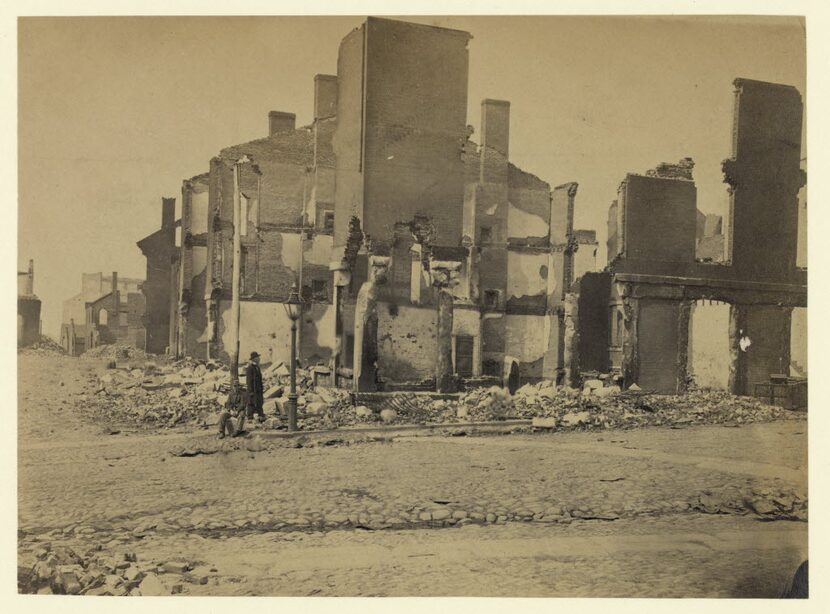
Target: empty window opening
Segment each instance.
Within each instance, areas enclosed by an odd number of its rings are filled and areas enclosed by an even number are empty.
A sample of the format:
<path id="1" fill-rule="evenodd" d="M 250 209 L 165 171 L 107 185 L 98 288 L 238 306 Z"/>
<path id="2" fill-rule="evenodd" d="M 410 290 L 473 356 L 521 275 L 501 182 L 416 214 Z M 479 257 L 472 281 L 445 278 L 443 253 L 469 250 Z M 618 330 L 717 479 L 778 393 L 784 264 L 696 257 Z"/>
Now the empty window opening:
<path id="1" fill-rule="evenodd" d="M 487 309 L 497 309 L 499 304 L 499 290 L 484 290 L 484 307 Z"/>
<path id="2" fill-rule="evenodd" d="M 690 330 L 688 346 L 688 373 L 697 388 L 726 390 L 728 386 L 730 362 L 729 323 L 729 304 L 717 301 L 699 300 L 693 304 L 690 317 Z"/>

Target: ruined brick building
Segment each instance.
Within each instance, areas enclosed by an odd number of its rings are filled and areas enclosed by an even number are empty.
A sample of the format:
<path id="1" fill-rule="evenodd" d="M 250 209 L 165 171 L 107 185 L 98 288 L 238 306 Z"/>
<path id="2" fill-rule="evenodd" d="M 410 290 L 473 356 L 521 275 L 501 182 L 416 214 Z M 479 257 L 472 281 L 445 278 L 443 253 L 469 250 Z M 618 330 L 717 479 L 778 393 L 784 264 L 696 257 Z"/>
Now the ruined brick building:
<path id="1" fill-rule="evenodd" d="M 736 394 L 752 394 L 755 384 L 768 382 L 771 374 L 790 375 L 793 310 L 801 323 L 806 316 L 808 272 L 797 264 L 799 225 L 798 195 L 807 178 L 801 167 L 802 100 L 798 91 L 789 86 L 737 78 L 732 156 L 723 162 L 724 181 L 729 185 L 730 204 L 723 263 L 712 257 L 710 237 L 717 237 L 720 219 L 704 217 L 701 223 L 690 159 L 675 165 L 663 165 L 643 175 L 629 173 L 619 187 L 618 197 L 609 210 L 609 264 L 604 272 L 585 275 L 568 296 L 566 312 L 568 331 L 566 364 L 572 383 L 584 372 L 620 372 L 624 385 L 638 384 L 641 388 L 665 392 L 684 391 L 690 382 L 725 388 Z M 698 258 L 701 249 L 711 252 Z"/>
<path id="2" fill-rule="evenodd" d="M 19 347 L 30 345 L 39 340 L 41 331 L 41 322 L 40 318 L 41 308 L 41 302 L 34 292 L 34 266 L 33 261 L 29 260 L 28 271 L 17 272 L 18 290 L 17 331 L 17 342 Z"/>
<path id="3" fill-rule="evenodd" d="M 480 145 L 474 142 L 466 119 L 469 33 L 372 17 L 341 41 L 336 76 L 317 75 L 314 80 L 314 118 L 312 124 L 297 129 L 293 113 L 271 112 L 267 137 L 221 150 L 205 172 L 183 182 L 181 222 L 180 245 L 162 224 L 164 255 L 147 249 L 149 283 L 151 258 L 169 262 L 168 345 L 175 354 L 228 359 L 234 201 L 239 198 L 242 213 L 241 356 L 256 348 L 268 362 L 288 360 L 290 322 L 283 306 L 296 280 L 306 302 L 298 333 L 301 362 L 326 365 L 340 384 L 373 390 L 379 382 L 411 382 L 433 378 L 439 387 L 451 388 L 453 376 L 512 376 L 515 381 L 555 378 L 564 368 L 564 292 L 576 278 L 595 268 L 596 233 L 572 229 L 577 185 L 569 182 L 556 188 L 509 163 L 510 104 L 496 99 L 482 101 Z"/>
<path id="4" fill-rule="evenodd" d="M 142 293 L 143 280 L 118 276 L 117 271 L 108 276 L 99 272 L 83 274 L 81 282 L 81 292 L 64 302 L 63 307 L 60 343 L 70 356 L 78 356 L 88 349 L 104 344 L 121 343 L 145 349 L 145 334 L 144 319 L 146 302 Z"/>

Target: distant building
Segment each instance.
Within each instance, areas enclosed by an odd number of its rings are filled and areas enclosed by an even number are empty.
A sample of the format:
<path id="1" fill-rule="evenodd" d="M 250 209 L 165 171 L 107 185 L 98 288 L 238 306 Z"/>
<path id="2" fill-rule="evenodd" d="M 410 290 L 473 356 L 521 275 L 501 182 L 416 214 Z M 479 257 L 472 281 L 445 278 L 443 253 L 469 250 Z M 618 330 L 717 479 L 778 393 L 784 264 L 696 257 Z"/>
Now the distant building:
<path id="1" fill-rule="evenodd" d="M 18 284 L 17 342 L 19 347 L 30 345 L 39 340 L 41 332 L 40 314 L 41 310 L 41 302 L 34 292 L 34 269 L 33 260 L 30 260 L 28 270 L 17 274 Z"/>
<path id="2" fill-rule="evenodd" d="M 141 349 L 145 349 L 145 331 L 143 321 L 145 310 L 145 301 L 141 291 L 144 280 L 121 277 L 114 271 L 110 276 L 99 272 L 82 274 L 81 292 L 64 302 L 63 308 L 60 343 L 69 355 L 78 356 L 88 349 L 104 344 L 123 343 Z"/>

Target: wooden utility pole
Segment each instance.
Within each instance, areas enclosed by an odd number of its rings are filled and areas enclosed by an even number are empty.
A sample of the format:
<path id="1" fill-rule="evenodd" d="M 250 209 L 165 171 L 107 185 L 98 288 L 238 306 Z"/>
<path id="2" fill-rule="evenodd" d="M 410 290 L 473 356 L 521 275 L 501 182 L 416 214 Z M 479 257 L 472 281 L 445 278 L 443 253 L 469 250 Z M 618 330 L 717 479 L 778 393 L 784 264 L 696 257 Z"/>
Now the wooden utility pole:
<path id="1" fill-rule="evenodd" d="M 232 388 L 238 386 L 239 380 L 240 320 L 240 293 L 241 259 L 241 209 L 240 189 L 241 177 L 241 165 L 249 160 L 243 156 L 233 166 L 234 178 L 233 203 L 233 247 L 232 278 L 231 329 L 231 350 L 230 375 Z"/>

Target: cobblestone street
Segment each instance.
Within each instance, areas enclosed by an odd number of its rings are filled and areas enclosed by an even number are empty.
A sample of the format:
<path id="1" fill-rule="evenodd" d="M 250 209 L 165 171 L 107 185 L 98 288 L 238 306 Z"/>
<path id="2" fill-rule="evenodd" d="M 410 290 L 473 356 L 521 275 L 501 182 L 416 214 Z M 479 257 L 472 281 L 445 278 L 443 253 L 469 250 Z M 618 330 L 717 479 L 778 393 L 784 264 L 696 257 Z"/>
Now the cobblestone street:
<path id="1" fill-rule="evenodd" d="M 71 396 L 84 382 L 83 370 L 98 368 L 81 360 L 50 358 L 53 386 L 37 385 L 32 374 L 43 369 L 45 358 L 20 356 L 19 460 L 19 565 L 32 566 L 44 544 L 117 559 L 127 551 L 143 575 L 162 569 L 155 586 L 141 585 L 141 594 L 282 595 L 366 596 L 371 595 L 776 597 L 807 553 L 806 419 L 733 427 L 714 426 L 476 437 L 413 436 L 355 440 L 343 435 L 325 445 L 301 446 L 258 436 L 216 444 L 210 431 L 104 435 L 98 426 L 78 421 Z M 170 454 L 184 445 L 209 452 L 189 457 Z M 789 521 L 771 515 L 770 501 L 791 512 Z M 169 563 L 187 563 L 187 573 Z"/>

